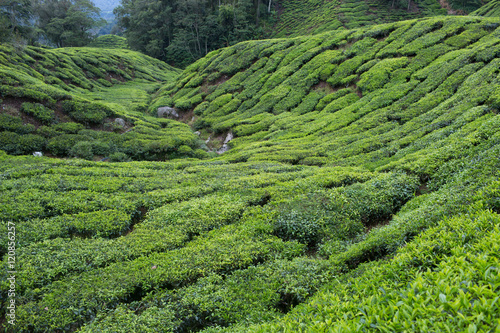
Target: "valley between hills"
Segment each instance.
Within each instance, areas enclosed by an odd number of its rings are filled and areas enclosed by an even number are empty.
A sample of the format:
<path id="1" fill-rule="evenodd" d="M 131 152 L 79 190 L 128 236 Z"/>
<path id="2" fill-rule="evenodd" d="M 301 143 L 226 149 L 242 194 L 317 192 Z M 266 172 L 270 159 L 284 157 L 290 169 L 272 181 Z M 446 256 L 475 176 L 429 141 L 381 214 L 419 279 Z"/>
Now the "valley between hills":
<path id="1" fill-rule="evenodd" d="M 0 248 L 5 268 L 1 273 L 2 331 L 11 332 L 493 332 L 500 331 L 500 22 L 492 0 L 474 15 L 420 17 L 372 25 L 356 24 L 346 27 L 320 26 L 315 34 L 305 35 L 281 21 L 279 38 L 246 41 L 211 52 L 182 70 L 125 47 L 49 48 L 0 44 Z M 10 305 L 15 304 L 15 325 L 9 324 Z M 105 44 L 124 42 L 111 36 Z"/>

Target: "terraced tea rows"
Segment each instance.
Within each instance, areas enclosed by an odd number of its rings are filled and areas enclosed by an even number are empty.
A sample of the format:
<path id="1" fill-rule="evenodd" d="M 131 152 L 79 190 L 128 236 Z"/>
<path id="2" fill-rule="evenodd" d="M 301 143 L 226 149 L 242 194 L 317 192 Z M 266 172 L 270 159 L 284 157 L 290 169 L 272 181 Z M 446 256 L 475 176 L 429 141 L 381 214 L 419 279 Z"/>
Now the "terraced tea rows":
<path id="1" fill-rule="evenodd" d="M 193 126 L 202 132 L 202 138 L 215 137 L 231 131 L 236 138 L 230 142 L 232 149 L 225 154 L 224 160 L 241 161 L 271 160 L 299 164 L 365 165 L 382 170 L 401 168 L 415 172 L 425 179 L 437 166 L 432 159 L 447 159 L 454 154 L 459 154 L 468 143 L 463 139 L 495 119 L 498 54 L 497 20 L 462 17 L 458 18 L 436 18 L 383 25 L 351 31 L 326 33 L 314 37 L 241 43 L 234 47 L 215 52 L 186 69 L 184 79 L 167 87 L 153 105 L 171 104 L 186 112 L 193 110 L 197 118 Z"/>
<path id="2" fill-rule="evenodd" d="M 126 104 L 104 104 L 135 119 L 135 130 L 144 122 L 175 124 L 197 140 L 195 129 L 213 150 L 225 144 L 231 149 L 212 159 L 187 158 L 164 162 L 149 161 L 114 163 L 0 154 L 0 233 L 6 234 L 9 223 L 16 223 L 16 326 L 4 325 L 9 332 L 158 332 L 310 332 L 372 330 L 395 331 L 496 331 L 499 326 L 499 291 L 500 134 L 499 130 L 500 19 L 473 17 L 440 17 L 387 24 L 297 38 L 247 42 L 213 52 L 194 64 L 155 93 L 145 112 L 132 113 Z M 99 98 L 106 100 L 127 83 L 94 90 L 69 87 L 92 103 Z M 174 120 L 147 117 L 162 106 L 172 106 L 193 128 Z M 22 108 L 30 115 L 48 115 L 49 104 L 41 107 L 31 101 Z M 3 270 L 0 298 L 4 309 L 9 301 L 7 273 Z M 0 245 L 3 255 L 10 250 L 6 238 Z"/>
<path id="3" fill-rule="evenodd" d="M 446 10 L 441 8 L 438 1 L 432 0 L 419 1 L 416 3 L 412 3 L 412 10 L 408 11 L 407 7 L 401 7 L 399 3 L 393 2 L 370 0 L 357 1 L 353 0 L 334 0 L 330 1 L 310 0 L 287 0 L 279 2 L 278 17 L 278 21 L 276 27 L 272 30 L 271 35 L 275 37 L 294 37 L 321 33 L 326 31 L 358 28 L 364 26 L 439 15 L 446 15 Z"/>
<path id="4" fill-rule="evenodd" d="M 192 132 L 188 126 L 169 119 L 160 119 L 145 113 L 153 93 L 164 83 L 176 78 L 180 71 L 159 61 L 132 51 L 79 48 L 48 50 L 30 47 L 20 51 L 3 44 L 0 50 L 0 70 L 1 74 L 0 103 L 2 110 L 0 117 L 0 148 L 11 154 L 28 154 L 39 151 L 60 157 L 73 156 L 88 159 L 109 157 L 114 160 L 157 160 L 182 156 L 206 156 L 205 152 L 200 149 L 202 143 Z"/>

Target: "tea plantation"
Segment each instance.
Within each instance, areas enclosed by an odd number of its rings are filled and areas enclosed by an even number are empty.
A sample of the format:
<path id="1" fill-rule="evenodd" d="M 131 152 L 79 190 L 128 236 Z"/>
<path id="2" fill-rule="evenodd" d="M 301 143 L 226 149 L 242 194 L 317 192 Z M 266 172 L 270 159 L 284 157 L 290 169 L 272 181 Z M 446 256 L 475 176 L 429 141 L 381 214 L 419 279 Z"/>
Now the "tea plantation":
<path id="1" fill-rule="evenodd" d="M 496 17 L 500 16 L 499 0 L 493 0 L 488 2 L 483 6 L 478 9 L 472 13 L 470 14 L 473 15 L 489 17 Z"/>
<path id="2" fill-rule="evenodd" d="M 243 42 L 211 53 L 180 72 L 161 62 L 132 51 L 120 49 L 55 49 L 27 48 L 22 52 L 5 45 L 0 46 L 1 97 L 0 146 L 0 234 L 8 235 L 9 227 L 15 225 L 15 325 L 8 324 L 7 307 L 11 303 L 9 272 L 1 270 L 2 329 L 7 332 L 471 332 L 500 332 L 500 19 L 468 16 L 426 18 L 325 32 L 313 36 Z M 5 268 L 9 266 L 10 239 L 1 236 L 0 247 Z M 176 109 L 175 119 L 157 117 L 157 109 L 168 106 Z M 116 117 L 125 120 L 125 127 L 118 127 Z M 38 150 L 46 156 L 31 156 Z"/>
<path id="3" fill-rule="evenodd" d="M 21 51 L 7 45 L 0 45 L 0 148 L 11 155 L 31 154 L 34 150 L 60 157 L 72 156 L 92 160 L 108 157 L 115 160 L 158 160 L 168 158 L 192 156 L 202 157 L 208 154 L 200 149 L 202 143 L 187 125 L 168 119 L 164 119 L 145 113 L 153 93 L 164 83 L 177 77 L 180 71 L 162 62 L 136 52 L 122 49 L 79 48 L 47 49 L 28 47 Z"/>
<path id="4" fill-rule="evenodd" d="M 276 37 L 298 36 L 319 33 L 331 30 L 339 30 L 356 28 L 369 25 L 412 19 L 422 17 L 440 15 L 446 15 L 447 11 L 440 6 L 439 1 L 429 0 L 414 2 L 410 1 L 411 9 L 409 11 L 406 5 L 407 1 L 402 4 L 398 1 L 390 1 L 368 0 L 363 1 L 349 0 L 333 0 L 329 1 L 313 0 L 290 0 L 279 2 L 279 9 L 277 25 L 271 34 Z"/>

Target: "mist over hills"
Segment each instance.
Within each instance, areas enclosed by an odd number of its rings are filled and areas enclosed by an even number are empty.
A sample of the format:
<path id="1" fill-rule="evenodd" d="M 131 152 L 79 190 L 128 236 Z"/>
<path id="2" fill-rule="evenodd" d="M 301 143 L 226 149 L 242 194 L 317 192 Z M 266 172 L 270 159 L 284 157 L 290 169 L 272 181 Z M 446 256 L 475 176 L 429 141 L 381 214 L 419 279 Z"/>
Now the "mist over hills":
<path id="1" fill-rule="evenodd" d="M 99 8 L 104 13 L 112 13 L 114 8 L 115 8 L 120 5 L 121 1 L 119 0 L 94 0 L 92 1 L 95 5 L 95 6 Z"/>

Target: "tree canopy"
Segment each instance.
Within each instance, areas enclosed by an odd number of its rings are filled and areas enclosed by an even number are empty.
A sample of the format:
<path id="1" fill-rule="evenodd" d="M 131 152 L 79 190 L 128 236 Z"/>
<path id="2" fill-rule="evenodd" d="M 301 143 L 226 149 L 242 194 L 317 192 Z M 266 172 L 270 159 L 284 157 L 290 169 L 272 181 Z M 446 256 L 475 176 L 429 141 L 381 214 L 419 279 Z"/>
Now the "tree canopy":
<path id="1" fill-rule="evenodd" d="M 90 0 L 39 0 L 34 7 L 38 22 L 38 26 L 45 38 L 58 47 L 71 46 L 83 46 L 89 43 L 92 36 L 91 29 L 103 23 L 99 15 L 100 11 Z"/>
<path id="2" fill-rule="evenodd" d="M 41 40 L 51 45 L 59 47 L 70 46 L 83 46 L 88 44 L 93 37 L 92 29 L 104 23 L 100 16 L 100 10 L 89 0 L 0 0 L 0 41 L 12 41 L 15 37 L 23 38 L 31 43 L 38 40 Z"/>
<path id="3" fill-rule="evenodd" d="M 28 35 L 31 31 L 31 27 L 29 27 L 29 20 L 32 15 L 32 6 L 30 0 L 0 0 L 0 42 L 5 41 L 16 35 Z"/>
<path id="4" fill-rule="evenodd" d="M 264 37 L 263 26 L 270 18 L 272 1 L 266 0 L 156 0 L 151 1 L 139 0 L 123 0 L 121 4 L 115 11 L 119 24 L 125 29 L 125 35 L 132 47 L 149 55 L 182 67 L 218 48 L 235 44 L 240 41 Z"/>

